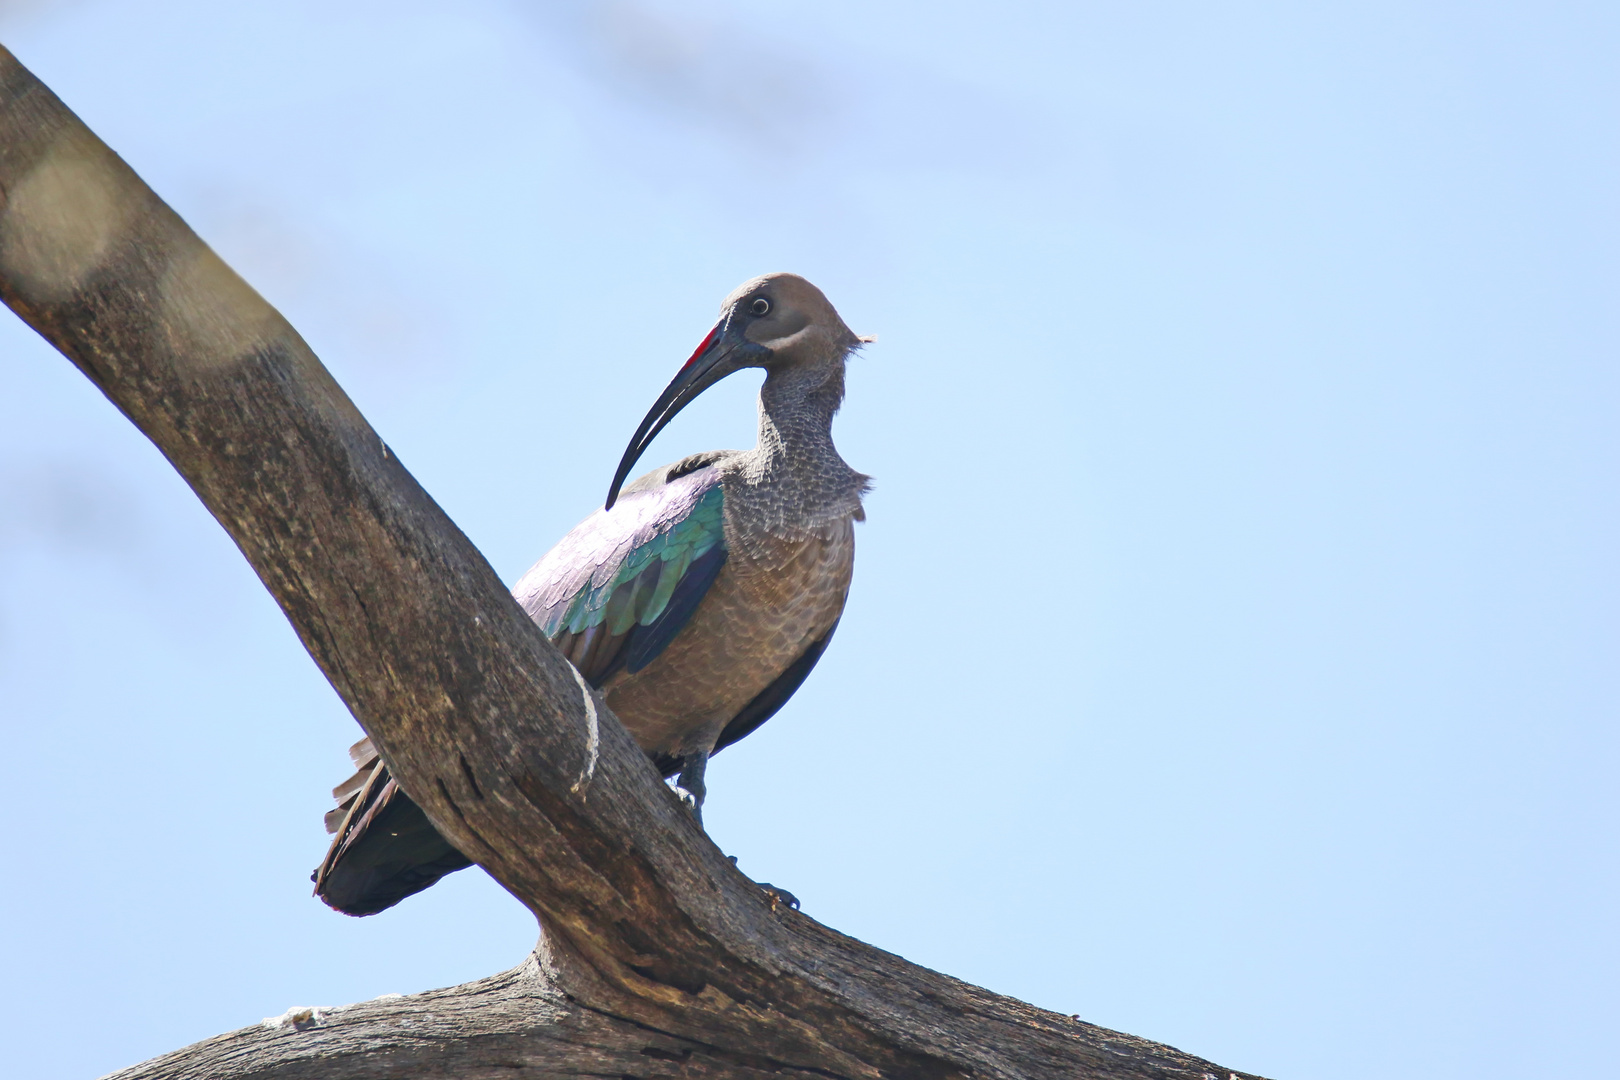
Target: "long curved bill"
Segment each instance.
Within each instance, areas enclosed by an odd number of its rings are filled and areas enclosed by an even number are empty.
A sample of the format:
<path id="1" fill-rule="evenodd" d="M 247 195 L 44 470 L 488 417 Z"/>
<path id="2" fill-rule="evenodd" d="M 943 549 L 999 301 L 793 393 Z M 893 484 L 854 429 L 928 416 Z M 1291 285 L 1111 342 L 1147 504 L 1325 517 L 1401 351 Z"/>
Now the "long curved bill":
<path id="1" fill-rule="evenodd" d="M 740 321 L 727 317 L 716 324 L 663 392 L 637 428 L 615 472 L 604 507 L 605 511 L 613 507 L 628 474 L 653 440 L 683 408 L 708 388 L 741 368 L 754 365 L 769 351 L 742 336 Z"/>

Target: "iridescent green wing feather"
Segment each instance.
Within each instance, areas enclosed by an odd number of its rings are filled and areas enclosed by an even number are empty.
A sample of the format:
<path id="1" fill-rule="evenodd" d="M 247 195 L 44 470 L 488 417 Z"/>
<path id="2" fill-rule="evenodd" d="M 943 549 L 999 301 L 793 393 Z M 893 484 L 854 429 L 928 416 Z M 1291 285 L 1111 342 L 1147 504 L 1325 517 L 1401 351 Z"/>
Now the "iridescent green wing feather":
<path id="1" fill-rule="evenodd" d="M 726 561 L 722 492 L 717 469 L 703 468 L 663 485 L 633 485 L 609 512 L 598 511 L 573 530 L 523 577 L 513 591 L 522 606 L 591 683 L 598 685 L 622 666 L 633 672 L 651 662 L 686 624 Z"/>

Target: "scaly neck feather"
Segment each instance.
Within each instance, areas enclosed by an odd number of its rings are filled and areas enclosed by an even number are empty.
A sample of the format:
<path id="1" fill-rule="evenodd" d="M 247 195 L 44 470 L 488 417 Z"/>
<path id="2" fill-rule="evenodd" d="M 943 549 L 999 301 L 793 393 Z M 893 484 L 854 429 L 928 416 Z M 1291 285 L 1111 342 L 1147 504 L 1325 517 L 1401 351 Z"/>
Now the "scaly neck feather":
<path id="1" fill-rule="evenodd" d="M 735 493 L 728 489 L 728 501 L 735 501 L 738 520 L 782 537 L 795 537 L 842 519 L 861 516 L 861 497 L 870 479 L 850 468 L 835 449 L 830 428 L 844 395 L 844 365 L 841 358 L 833 364 L 792 366 L 769 373 L 759 395 L 759 445 L 737 459 Z"/>

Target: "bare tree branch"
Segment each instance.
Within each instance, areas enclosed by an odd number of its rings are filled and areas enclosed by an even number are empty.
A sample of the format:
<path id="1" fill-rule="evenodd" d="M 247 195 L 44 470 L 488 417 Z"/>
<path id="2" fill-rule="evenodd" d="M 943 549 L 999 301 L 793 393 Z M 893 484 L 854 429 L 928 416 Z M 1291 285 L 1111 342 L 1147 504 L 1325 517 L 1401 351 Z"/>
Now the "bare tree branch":
<path id="1" fill-rule="evenodd" d="M 0 298 L 72 360 L 163 452 L 242 550 L 327 676 L 433 825 L 538 915 L 545 932 L 534 957 L 515 971 L 451 990 L 372 1003 L 215 1038 L 118 1075 L 126 1077 L 362 1077 L 491 1075 L 745 1077 L 800 1073 L 832 1077 L 1205 1077 L 1229 1072 L 1166 1047 L 1099 1029 L 959 982 L 848 938 L 769 900 L 706 839 L 617 721 L 524 615 L 486 562 L 390 452 L 296 332 L 8 52 L 0 57 Z"/>

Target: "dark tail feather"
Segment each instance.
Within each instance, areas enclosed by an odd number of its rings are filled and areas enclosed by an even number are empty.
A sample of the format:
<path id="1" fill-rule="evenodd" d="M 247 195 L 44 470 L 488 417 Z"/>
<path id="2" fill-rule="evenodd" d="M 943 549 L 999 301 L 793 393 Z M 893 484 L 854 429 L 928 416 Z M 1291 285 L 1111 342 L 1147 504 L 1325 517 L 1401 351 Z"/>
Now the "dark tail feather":
<path id="1" fill-rule="evenodd" d="M 321 865 L 313 875 L 316 895 L 335 910 L 354 916 L 370 915 L 387 909 L 408 896 L 428 888 L 445 875 L 473 864 L 437 832 L 421 809 L 399 787 L 365 740 L 350 751 L 361 771 L 333 792 L 343 802 L 328 818 L 329 829 L 337 833 Z M 331 819 L 339 814 L 342 819 L 334 825 Z"/>

